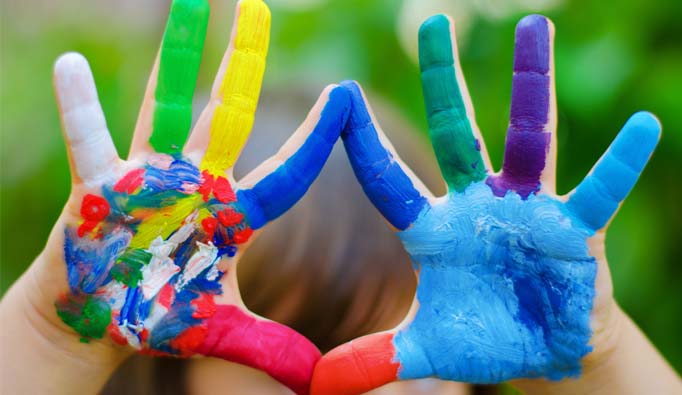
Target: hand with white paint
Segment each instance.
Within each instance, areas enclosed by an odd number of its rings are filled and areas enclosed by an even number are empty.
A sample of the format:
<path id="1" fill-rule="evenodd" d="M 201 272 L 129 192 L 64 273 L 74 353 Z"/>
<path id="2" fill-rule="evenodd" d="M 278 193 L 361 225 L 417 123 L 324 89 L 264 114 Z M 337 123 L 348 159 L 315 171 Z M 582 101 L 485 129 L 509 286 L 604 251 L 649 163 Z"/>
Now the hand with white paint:
<path id="1" fill-rule="evenodd" d="M 241 298 L 236 277 L 236 264 L 255 232 L 296 203 L 319 174 L 346 121 L 350 106 L 347 90 L 333 86 L 326 88 L 302 125 L 278 153 L 240 180 L 233 179 L 232 169 L 251 131 L 263 76 L 269 40 L 270 12 L 262 0 L 242 0 L 237 6 L 232 38 L 217 76 L 209 102 L 189 136 L 192 120 L 192 102 L 209 15 L 209 0 L 174 0 L 159 54 L 151 75 L 127 161 L 119 158 L 109 134 L 88 63 L 80 54 L 65 54 L 55 64 L 55 86 L 69 154 L 73 184 L 71 194 L 42 254 L 2 300 L 0 319 L 18 324 L 2 332 L 3 358 L 18 363 L 3 370 L 3 383 L 14 393 L 85 393 L 97 391 L 119 362 L 134 351 L 155 355 L 184 357 L 203 355 L 238 362 L 264 371 L 300 395 L 307 394 L 313 368 L 321 353 L 312 343 L 293 330 L 248 311 Z M 66 351 L 72 360 L 25 350 L 29 343 L 46 340 L 57 353 Z M 36 340 L 14 341 L 33 332 L 43 335 Z"/>
<path id="2" fill-rule="evenodd" d="M 478 128 L 458 60 L 451 20 L 441 14 L 428 19 L 421 27 L 419 41 L 421 75 L 431 140 L 449 192 L 444 196 L 434 197 L 400 160 L 378 126 L 357 83 L 342 83 L 349 91 L 353 110 L 342 136 L 353 169 L 366 194 L 394 228 L 412 259 L 418 283 L 411 311 L 397 328 L 356 339 L 329 352 L 317 363 L 311 387 L 312 394 L 358 394 L 392 381 L 430 377 L 475 383 L 493 383 L 524 378 L 516 383 L 530 393 L 669 393 L 680 384 L 674 373 L 615 303 L 604 248 L 605 229 L 644 168 L 660 137 L 660 124 L 651 114 L 643 112 L 633 115 L 589 175 L 570 193 L 562 197 L 555 192 L 556 118 L 552 48 L 553 24 L 541 15 L 528 16 L 517 24 L 510 122 L 502 171 L 494 174 Z M 642 376 L 658 377 L 656 382 L 637 383 Z M 640 353 L 646 364 L 632 357 Z"/>

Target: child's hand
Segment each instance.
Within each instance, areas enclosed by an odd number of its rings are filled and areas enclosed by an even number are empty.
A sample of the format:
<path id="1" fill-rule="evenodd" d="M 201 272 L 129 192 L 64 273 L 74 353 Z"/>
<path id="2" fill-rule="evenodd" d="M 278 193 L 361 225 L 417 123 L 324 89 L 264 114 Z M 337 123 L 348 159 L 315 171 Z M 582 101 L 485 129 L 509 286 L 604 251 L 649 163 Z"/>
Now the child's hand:
<path id="1" fill-rule="evenodd" d="M 581 361 L 589 352 L 593 361 L 605 360 L 620 312 L 612 297 L 611 282 L 604 252 L 604 233 L 608 222 L 637 180 L 659 139 L 661 126 L 650 113 L 637 113 L 631 118 L 593 170 L 574 191 L 563 197 L 555 193 L 556 113 L 552 51 L 553 25 L 545 18 L 537 15 L 526 17 L 517 25 L 511 112 L 503 170 L 494 174 L 475 123 L 471 104 L 451 41 L 455 33 L 449 19 L 441 15 L 425 21 L 419 34 L 421 74 L 432 142 L 449 192 L 444 197 L 433 197 L 400 161 L 374 121 L 357 84 L 345 83 L 351 94 L 352 114 L 342 136 L 353 168 L 368 197 L 396 229 L 413 261 L 419 284 L 411 312 L 397 328 L 355 340 L 326 354 L 316 367 L 312 387 L 313 394 L 357 394 L 395 380 L 430 377 L 478 383 L 494 383 L 520 377 L 562 378 L 581 374 Z"/>
<path id="2" fill-rule="evenodd" d="M 214 87 L 210 101 L 185 145 L 192 121 L 192 101 L 209 14 L 208 0 L 174 0 L 159 57 L 153 70 L 128 161 L 121 160 L 111 142 L 88 63 L 80 54 L 65 54 L 55 65 L 55 84 L 70 157 L 73 182 L 71 196 L 38 263 L 31 266 L 29 280 L 20 281 L 15 288 L 26 287 L 37 315 L 45 317 L 66 336 L 92 345 L 92 350 L 113 349 L 115 343 L 143 353 L 187 357 L 197 354 L 221 358 L 261 369 L 299 394 L 307 393 L 313 368 L 320 355 L 315 345 L 293 330 L 250 313 L 243 304 L 238 289 L 236 273 L 237 258 L 257 230 L 289 209 L 305 192 L 321 170 L 344 124 L 350 107 L 347 91 L 335 86 L 325 90 L 307 119 L 280 152 L 237 183 L 232 176 L 232 168 L 251 130 L 264 71 L 269 39 L 270 11 L 261 0 L 242 0 L 238 6 L 232 40 Z"/>

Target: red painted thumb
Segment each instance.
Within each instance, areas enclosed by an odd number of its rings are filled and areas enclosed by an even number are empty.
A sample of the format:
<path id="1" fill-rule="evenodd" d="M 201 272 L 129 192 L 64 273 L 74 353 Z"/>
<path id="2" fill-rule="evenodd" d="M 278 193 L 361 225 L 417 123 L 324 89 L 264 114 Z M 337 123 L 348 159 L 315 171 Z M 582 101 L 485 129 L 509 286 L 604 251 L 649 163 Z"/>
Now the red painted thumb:
<path id="1" fill-rule="evenodd" d="M 352 395 L 361 394 L 383 385 L 397 380 L 397 372 L 400 364 L 395 361 L 395 349 L 392 341 L 393 333 L 378 333 L 359 338 L 336 348 L 322 357 L 315 368 L 311 385 L 311 395 Z"/>

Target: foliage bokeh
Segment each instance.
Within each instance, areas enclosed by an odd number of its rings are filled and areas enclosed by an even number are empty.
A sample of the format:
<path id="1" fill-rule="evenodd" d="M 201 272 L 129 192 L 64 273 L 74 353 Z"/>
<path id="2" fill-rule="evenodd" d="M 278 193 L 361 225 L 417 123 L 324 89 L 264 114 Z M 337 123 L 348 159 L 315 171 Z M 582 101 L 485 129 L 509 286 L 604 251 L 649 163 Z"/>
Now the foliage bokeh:
<path id="1" fill-rule="evenodd" d="M 680 172 L 682 165 L 682 40 L 682 2 L 630 0 L 614 3 L 582 0 L 566 0 L 543 12 L 553 20 L 557 31 L 555 48 L 559 121 L 558 191 L 565 194 L 587 173 L 631 113 L 645 108 L 658 116 L 664 127 L 663 138 L 650 164 L 609 229 L 606 246 L 618 300 L 679 372 L 682 368 L 682 294 L 680 290 L 682 245 L 682 216 Z M 0 296 L 13 283 L 39 252 L 69 192 L 68 166 L 51 85 L 51 68 L 58 54 L 75 49 L 90 59 L 110 130 L 121 155 L 125 155 L 148 73 L 162 33 L 168 1 L 86 1 L 10 0 L 2 2 L 0 69 L 1 219 Z M 318 90 L 328 83 L 350 78 L 358 80 L 370 93 L 391 102 L 419 130 L 426 131 L 418 66 L 400 42 L 402 0 L 352 0 L 296 1 L 279 0 L 270 2 L 273 15 L 271 47 L 264 85 L 273 89 L 285 89 L 292 84 L 311 86 Z M 466 15 L 467 31 L 460 43 L 461 62 L 494 166 L 500 167 L 509 107 L 514 25 L 521 16 L 535 11 L 532 6 L 521 6 L 509 15 L 489 19 L 484 12 Z M 198 91 L 204 100 L 225 47 L 231 26 L 233 1 L 212 1 L 213 9 Z M 496 0 L 486 3 L 494 9 Z M 460 34 L 457 15 L 453 15 Z"/>

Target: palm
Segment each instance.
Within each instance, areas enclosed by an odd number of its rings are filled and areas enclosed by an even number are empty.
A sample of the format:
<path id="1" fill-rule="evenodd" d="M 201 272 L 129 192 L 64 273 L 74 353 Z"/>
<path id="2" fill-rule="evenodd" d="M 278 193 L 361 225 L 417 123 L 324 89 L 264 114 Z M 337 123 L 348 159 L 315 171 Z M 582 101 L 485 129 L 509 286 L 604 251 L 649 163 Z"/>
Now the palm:
<path id="1" fill-rule="evenodd" d="M 563 203 L 546 195 L 532 196 L 523 201 L 516 193 L 497 198 L 485 183 L 479 182 L 468 187 L 465 192 L 452 194 L 423 213 L 408 230 L 401 232 L 400 236 L 418 271 L 417 297 L 420 306 L 411 324 L 396 335 L 395 341 L 404 377 L 423 377 L 432 375 L 457 381 L 498 382 L 517 377 L 558 376 L 579 373 L 579 359 L 590 350 L 586 343 L 590 339 L 589 312 L 591 308 L 596 270 L 596 260 L 589 255 L 586 240 L 592 231 L 579 223 L 573 223 Z"/>
<path id="2" fill-rule="evenodd" d="M 328 353 L 316 366 L 312 386 L 313 394 L 358 394 L 392 381 L 434 376 L 445 379 L 478 383 L 494 383 L 515 378 L 538 377 L 557 379 L 580 374 L 581 360 L 592 349 L 589 345 L 612 303 L 607 267 L 603 253 L 603 235 L 607 223 L 638 178 L 658 140 L 661 126 L 648 112 L 634 115 L 590 174 L 567 197 L 556 196 L 554 182 L 556 112 L 554 94 L 552 51 L 553 26 L 546 18 L 536 15 L 525 18 L 517 25 L 511 112 L 502 172 L 493 173 L 483 142 L 474 122 L 473 110 L 451 40 L 455 33 L 448 18 L 441 15 L 430 18 L 422 26 L 419 37 L 421 75 L 431 140 L 449 192 L 443 197 L 434 197 L 397 157 L 382 135 L 356 83 L 344 83 L 352 97 L 352 112 L 342 137 L 354 171 L 366 194 L 393 227 L 413 261 L 418 284 L 411 312 L 396 329 L 359 338 Z M 338 376 L 339 371 L 352 372 L 347 376 Z"/>
<path id="3" fill-rule="evenodd" d="M 128 161 L 120 160 L 110 139 L 87 62 L 78 55 L 66 55 L 57 62 L 55 79 L 74 177 L 74 189 L 62 217 L 63 255 L 69 288 L 56 301 L 57 315 L 87 342 L 109 336 L 113 342 L 145 353 L 186 357 L 197 354 L 217 357 L 260 368 L 301 395 L 307 393 L 313 367 L 321 354 L 314 345 L 293 330 L 250 313 L 240 299 L 236 276 L 237 257 L 254 232 L 289 209 L 306 191 L 323 166 L 343 126 L 349 107 L 348 96 L 342 88 L 327 89 L 302 127 L 277 155 L 237 182 L 230 172 L 250 132 L 261 86 L 269 37 L 270 13 L 261 0 L 242 0 L 237 9 L 237 26 L 209 102 L 187 142 L 192 116 L 191 106 L 208 18 L 208 0 L 174 0 L 163 43 L 147 92 Z"/>
<path id="4" fill-rule="evenodd" d="M 225 273 L 233 270 L 228 259 L 235 256 L 238 246 L 247 242 L 253 232 L 246 213 L 226 177 L 215 178 L 207 172 L 201 173 L 197 166 L 177 155 L 156 154 L 149 157 L 145 166 L 128 170 L 116 183 L 90 188 L 97 193 L 87 193 L 80 200 L 80 225 L 66 226 L 64 250 L 71 293 L 57 303 L 58 313 L 63 320 L 79 332 L 85 339 L 102 337 L 107 330 L 115 342 L 151 352 L 187 356 L 193 354 L 206 336 L 208 327 L 200 325 L 203 319 L 212 317 L 218 309 L 214 299 L 224 292 L 220 281 Z M 227 283 L 228 295 L 237 291 Z M 238 310 L 230 306 L 231 313 L 238 314 Z"/>

